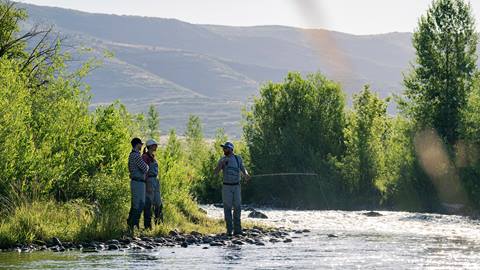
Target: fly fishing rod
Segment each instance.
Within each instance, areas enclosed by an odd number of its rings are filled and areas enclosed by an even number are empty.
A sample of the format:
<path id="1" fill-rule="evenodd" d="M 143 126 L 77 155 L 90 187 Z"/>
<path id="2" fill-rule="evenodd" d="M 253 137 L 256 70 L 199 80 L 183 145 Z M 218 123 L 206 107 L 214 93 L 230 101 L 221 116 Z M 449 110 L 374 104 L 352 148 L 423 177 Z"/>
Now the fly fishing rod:
<path id="1" fill-rule="evenodd" d="M 251 178 L 261 177 L 278 176 L 318 176 L 318 174 L 314 173 L 298 173 L 290 172 L 288 173 L 276 173 L 264 174 L 252 175 Z"/>

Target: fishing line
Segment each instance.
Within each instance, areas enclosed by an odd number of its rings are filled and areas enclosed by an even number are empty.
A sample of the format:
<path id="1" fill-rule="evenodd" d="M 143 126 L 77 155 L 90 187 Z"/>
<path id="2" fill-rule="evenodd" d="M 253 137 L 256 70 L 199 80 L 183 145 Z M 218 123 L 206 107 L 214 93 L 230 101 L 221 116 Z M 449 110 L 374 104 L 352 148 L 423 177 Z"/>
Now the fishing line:
<path id="1" fill-rule="evenodd" d="M 296 176 L 294 175 L 303 176 L 318 176 L 318 174 L 314 173 L 272 173 L 270 174 L 264 174 L 252 175 L 251 178 L 258 177 L 278 176 Z"/>

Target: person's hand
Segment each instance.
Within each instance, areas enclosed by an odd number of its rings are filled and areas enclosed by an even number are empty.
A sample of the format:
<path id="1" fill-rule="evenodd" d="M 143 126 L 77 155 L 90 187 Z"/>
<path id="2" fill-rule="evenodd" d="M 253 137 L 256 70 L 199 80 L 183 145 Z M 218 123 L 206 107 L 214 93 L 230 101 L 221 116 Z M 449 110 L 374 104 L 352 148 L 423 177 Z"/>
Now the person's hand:
<path id="1" fill-rule="evenodd" d="M 228 158 L 224 157 L 223 158 L 221 162 L 222 166 L 221 165 L 222 169 L 226 167 L 224 166 L 226 166 L 228 162 Z"/>
<path id="2" fill-rule="evenodd" d="M 245 182 L 247 183 L 251 180 L 251 176 L 248 174 L 247 174 L 243 177 L 245 178 Z"/>

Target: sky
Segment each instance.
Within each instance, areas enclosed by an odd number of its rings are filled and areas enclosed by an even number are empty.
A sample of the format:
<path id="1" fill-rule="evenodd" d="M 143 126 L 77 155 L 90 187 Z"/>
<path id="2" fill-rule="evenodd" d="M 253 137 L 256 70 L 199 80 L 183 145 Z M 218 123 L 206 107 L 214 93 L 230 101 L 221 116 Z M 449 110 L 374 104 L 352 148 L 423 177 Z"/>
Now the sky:
<path id="1" fill-rule="evenodd" d="M 40 5 L 61 7 L 90 12 L 123 15 L 135 15 L 166 18 L 173 18 L 192 23 L 201 24 L 212 24 L 242 26 L 265 25 L 282 25 L 306 28 L 321 28 L 353 34 L 375 34 L 391 32 L 412 32 L 415 28 L 419 18 L 429 7 L 431 0 L 234 0 L 104 0 L 20 0 L 18 1 Z M 480 0 L 472 0 L 471 4 L 475 16 L 480 22 Z"/>

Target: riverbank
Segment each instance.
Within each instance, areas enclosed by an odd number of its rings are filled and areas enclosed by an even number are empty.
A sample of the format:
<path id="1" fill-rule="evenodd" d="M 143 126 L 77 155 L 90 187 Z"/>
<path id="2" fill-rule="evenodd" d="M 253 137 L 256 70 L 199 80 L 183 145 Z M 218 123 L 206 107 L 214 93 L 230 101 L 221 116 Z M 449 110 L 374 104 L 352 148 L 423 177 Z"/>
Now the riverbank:
<path id="1" fill-rule="evenodd" d="M 147 236 L 135 237 L 123 237 L 119 239 L 111 239 L 107 241 L 69 242 L 62 242 L 59 238 L 55 237 L 47 241 L 36 240 L 30 244 L 16 244 L 15 246 L 0 250 L 3 252 L 20 252 L 27 253 L 37 251 L 50 251 L 54 252 L 77 251 L 89 253 L 105 251 L 132 250 L 151 250 L 163 247 L 180 247 L 187 248 L 190 246 L 200 246 L 204 249 L 211 247 L 254 245 L 259 246 L 264 246 L 266 242 L 274 244 L 282 242 L 287 243 L 292 242 L 294 238 L 299 238 L 310 230 L 295 230 L 284 228 L 268 228 L 255 226 L 252 228 L 248 228 L 240 235 L 229 236 L 224 233 L 218 234 L 204 234 L 194 231 L 187 233 L 183 233 L 175 230 L 171 231 L 167 235 L 152 237 Z"/>
<path id="2" fill-rule="evenodd" d="M 132 242 L 129 249 L 125 248 L 108 250 L 107 241 L 92 243 L 97 245 L 97 251 L 73 249 L 64 251 L 28 252 L 0 252 L 0 269 L 72 269 L 87 270 L 134 269 L 138 270 L 163 268 L 174 269 L 277 269 L 281 268 L 296 269 L 320 269 L 324 268 L 341 269 L 407 269 L 430 268 L 467 269 L 478 269 L 480 238 L 478 233 L 480 222 L 459 216 L 412 212 L 380 211 L 375 215 L 366 211 L 310 210 L 282 210 L 266 208 L 255 208 L 269 217 L 261 222 L 275 228 L 283 227 L 298 230 L 307 227 L 310 232 L 300 233 L 290 232 L 283 241 L 272 243 L 269 239 L 278 237 L 267 236 L 263 241 L 264 246 L 246 243 L 242 245 L 232 243 L 238 239 L 218 236 L 219 243 L 223 240 L 224 246 L 191 243 L 194 239 L 189 236 L 192 232 L 182 233 L 178 236 L 144 238 L 138 237 L 142 242 L 152 247 L 134 247 Z M 217 218 L 222 216 L 223 210 L 212 205 L 202 205 L 210 217 Z M 194 237 L 199 241 L 208 240 L 209 234 Z M 253 221 L 246 217 L 248 211 L 243 214 L 244 221 Z M 162 244 L 163 239 L 176 245 Z M 184 241 L 188 244 L 187 248 L 180 246 Z M 293 242 L 284 242 L 289 237 Z M 151 240 L 159 242 L 150 244 Z M 139 239 L 131 239 L 136 243 Z M 64 247 L 68 244 L 62 243 Z"/>
<path id="3" fill-rule="evenodd" d="M 284 228 L 276 228 L 252 221 L 244 221 L 244 235 L 230 237 L 225 235 L 225 226 L 222 218 L 208 216 L 206 211 L 194 203 L 182 206 L 165 204 L 165 222 L 154 226 L 152 230 L 136 230 L 133 236 L 128 234 L 125 220 L 128 212 L 128 204 L 115 208 L 102 208 L 96 205 L 74 200 L 65 204 L 51 201 L 35 201 L 3 209 L 0 224 L 0 250 L 9 251 L 27 252 L 48 250 L 56 252 L 71 250 L 80 250 L 84 252 L 94 252 L 104 250 L 135 249 L 150 249 L 161 246 L 179 246 L 200 245 L 221 246 L 249 244 L 262 245 L 263 241 L 275 242 L 292 241 L 288 237 L 295 231 Z"/>
<path id="4" fill-rule="evenodd" d="M 79 201 L 73 201 L 65 203 L 60 203 L 52 201 L 36 201 L 28 203 L 24 202 L 18 205 L 6 205 L 0 214 L 0 248 L 3 249 L 48 242 L 55 238 L 59 238 L 62 242 L 73 243 L 79 243 L 91 241 L 106 241 L 112 239 L 120 239 L 128 234 L 126 220 L 129 208 L 127 203 L 121 205 L 104 207 Z M 151 230 L 136 231 L 134 236 L 154 237 L 166 235 L 171 231 L 186 232 L 196 231 L 202 234 L 218 234 L 224 231 L 224 226 L 222 220 L 210 218 L 194 202 L 182 204 L 170 204 L 166 202 L 164 210 L 165 222 L 156 226 Z"/>

